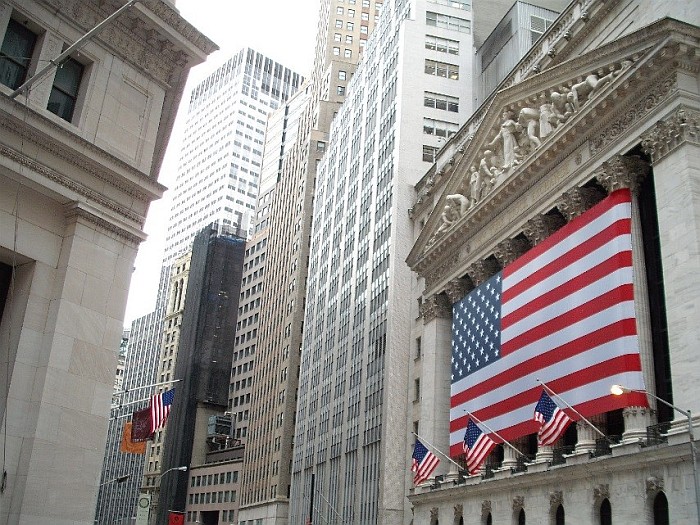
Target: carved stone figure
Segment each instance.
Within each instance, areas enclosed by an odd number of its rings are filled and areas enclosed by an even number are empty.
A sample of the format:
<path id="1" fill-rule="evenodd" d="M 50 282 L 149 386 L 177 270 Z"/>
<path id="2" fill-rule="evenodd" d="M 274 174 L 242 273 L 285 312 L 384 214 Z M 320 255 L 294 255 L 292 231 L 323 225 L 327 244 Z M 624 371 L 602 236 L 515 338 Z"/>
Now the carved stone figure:
<path id="1" fill-rule="evenodd" d="M 540 111 L 534 108 L 525 107 L 520 111 L 518 119 L 519 123 L 526 129 L 526 137 L 529 143 L 529 152 L 533 151 L 541 146 L 540 138 L 537 135 L 537 129 L 540 119 Z"/>
<path id="2" fill-rule="evenodd" d="M 446 201 L 441 218 L 442 221 L 436 233 L 440 234 L 445 232 L 451 228 L 466 212 L 469 208 L 470 200 L 460 194 L 455 194 L 446 196 Z"/>
<path id="3" fill-rule="evenodd" d="M 484 150 L 484 156 L 480 162 L 479 169 L 482 179 L 481 193 L 479 195 L 477 200 L 479 200 L 493 189 L 499 176 L 503 173 L 495 165 L 494 153 L 490 150 Z"/>
<path id="4" fill-rule="evenodd" d="M 518 148 L 518 144 L 516 136 L 517 128 L 517 124 L 514 118 L 513 112 L 509 110 L 505 110 L 502 115 L 503 119 L 499 133 L 495 137 L 488 146 L 493 147 L 500 146 L 503 162 L 501 166 L 503 170 L 507 170 L 518 164 L 516 156 L 516 148 Z"/>
<path id="5" fill-rule="evenodd" d="M 573 113 L 573 108 L 567 100 L 567 97 L 561 93 L 555 91 L 551 93 L 550 98 L 554 113 L 553 119 L 549 121 L 555 128 L 560 124 L 567 121 Z"/>
<path id="6" fill-rule="evenodd" d="M 557 122 L 556 115 L 554 109 L 553 104 L 549 103 L 545 103 L 540 106 L 539 114 L 540 113 L 539 121 L 540 127 L 540 138 L 543 139 L 547 137 L 554 129 L 553 123 Z"/>
<path id="7" fill-rule="evenodd" d="M 614 66 L 610 66 L 607 74 L 599 78 L 597 74 L 589 74 L 583 81 L 573 85 L 569 94 L 567 94 L 567 98 L 572 105 L 575 111 L 579 110 L 583 97 L 588 99 L 610 82 L 623 70 L 627 68 L 632 63 L 628 61 L 623 61 L 621 69 L 616 71 Z"/>
<path id="8" fill-rule="evenodd" d="M 471 175 L 470 176 L 469 185 L 470 193 L 469 191 L 470 208 L 476 205 L 476 203 L 481 199 L 482 186 L 483 178 L 481 172 L 473 165 L 470 170 Z"/>

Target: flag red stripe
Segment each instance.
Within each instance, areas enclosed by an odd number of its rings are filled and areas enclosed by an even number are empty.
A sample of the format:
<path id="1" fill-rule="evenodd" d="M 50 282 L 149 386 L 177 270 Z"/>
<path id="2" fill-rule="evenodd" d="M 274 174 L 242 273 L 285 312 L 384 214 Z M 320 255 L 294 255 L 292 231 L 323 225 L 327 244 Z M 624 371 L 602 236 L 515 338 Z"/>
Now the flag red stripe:
<path id="1" fill-rule="evenodd" d="M 636 334 L 636 324 L 634 319 L 624 319 L 578 338 L 527 361 L 517 364 L 517 375 L 505 372 L 481 381 L 473 387 L 452 396 L 451 401 L 452 408 L 511 382 L 514 377 L 522 377 L 557 363 L 569 357 L 574 356 L 591 349 L 622 337 Z"/>
<path id="2" fill-rule="evenodd" d="M 548 292 L 529 302 L 526 307 L 521 308 L 503 317 L 501 321 L 501 329 L 504 330 L 532 313 L 552 304 L 559 300 L 569 296 L 591 283 L 595 282 L 615 271 L 621 267 L 632 267 L 632 255 L 631 251 L 625 251 L 614 255 L 596 266 Z"/>
<path id="3" fill-rule="evenodd" d="M 591 316 L 624 301 L 634 299 L 632 284 L 624 284 L 561 315 L 541 324 L 502 344 L 501 353 L 504 356 L 522 347 L 532 343 L 544 337 L 560 330 L 580 320 Z"/>

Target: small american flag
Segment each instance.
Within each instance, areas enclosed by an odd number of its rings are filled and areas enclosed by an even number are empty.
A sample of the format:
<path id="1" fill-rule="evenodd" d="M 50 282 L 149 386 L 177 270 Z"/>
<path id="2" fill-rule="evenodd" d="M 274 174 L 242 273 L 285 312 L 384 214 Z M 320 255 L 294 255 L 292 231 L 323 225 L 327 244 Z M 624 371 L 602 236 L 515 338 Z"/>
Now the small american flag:
<path id="1" fill-rule="evenodd" d="M 469 418 L 464 438 L 463 448 L 467 458 L 467 467 L 470 474 L 476 474 L 479 470 L 484 460 L 490 454 L 496 443 L 486 434 Z"/>
<path id="2" fill-rule="evenodd" d="M 535 408 L 534 418 L 541 426 L 538 435 L 539 445 L 550 445 L 557 441 L 567 428 L 572 420 L 551 398 L 543 389 L 540 399 Z"/>
<path id="3" fill-rule="evenodd" d="M 418 485 L 427 480 L 437 467 L 440 461 L 435 455 L 431 452 L 416 438 L 412 460 L 411 471 L 415 472 L 414 480 L 414 484 Z"/>
<path id="4" fill-rule="evenodd" d="M 169 414 L 174 398 L 174 389 L 173 389 L 156 394 L 151 398 L 150 409 L 151 434 L 160 429 L 164 426 Z"/>

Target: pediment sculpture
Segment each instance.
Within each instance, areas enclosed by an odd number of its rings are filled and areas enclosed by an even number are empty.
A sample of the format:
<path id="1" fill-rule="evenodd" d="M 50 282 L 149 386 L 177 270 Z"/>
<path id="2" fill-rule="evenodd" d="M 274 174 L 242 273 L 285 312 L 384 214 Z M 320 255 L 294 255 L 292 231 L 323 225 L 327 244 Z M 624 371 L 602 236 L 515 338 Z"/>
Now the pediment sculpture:
<path id="1" fill-rule="evenodd" d="M 604 88 L 633 64 L 632 60 L 626 59 L 533 95 L 519 102 L 508 104 L 501 113 L 501 118 L 489 134 L 490 140 L 482 144 L 475 157 L 476 161 L 468 168 L 468 172 L 459 188 L 460 193 L 446 195 L 439 225 L 427 244 L 432 244 L 497 187 L 503 183 L 524 160 L 543 146 L 555 133 L 557 129 L 563 126 Z"/>

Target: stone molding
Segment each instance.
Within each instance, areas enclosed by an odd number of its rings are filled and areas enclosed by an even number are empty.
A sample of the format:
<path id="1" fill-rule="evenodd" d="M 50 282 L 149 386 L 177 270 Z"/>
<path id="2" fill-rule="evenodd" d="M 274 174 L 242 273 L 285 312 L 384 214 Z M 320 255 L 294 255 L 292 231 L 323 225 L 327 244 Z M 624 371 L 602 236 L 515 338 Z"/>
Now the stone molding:
<path id="1" fill-rule="evenodd" d="M 430 517 L 431 523 L 436 523 L 439 517 L 439 508 L 437 507 L 432 507 L 430 510 Z"/>
<path id="2" fill-rule="evenodd" d="M 524 496 L 517 496 L 513 498 L 512 503 L 512 507 L 514 512 L 517 513 L 522 509 L 524 508 Z"/>
<path id="3" fill-rule="evenodd" d="M 115 201 L 107 198 L 103 195 L 36 161 L 0 143 L 0 155 L 24 167 L 53 182 L 62 186 L 70 191 L 86 198 L 118 214 L 125 219 L 132 221 L 141 227 L 145 221 L 145 217 L 133 212 Z"/>
<path id="4" fill-rule="evenodd" d="M 457 278 L 459 279 L 454 279 L 448 282 L 445 288 L 445 292 L 451 304 L 453 304 L 462 299 L 474 286 L 466 279 L 461 279 Z"/>
<path id="5" fill-rule="evenodd" d="M 584 187 L 575 187 L 565 192 L 557 202 L 556 206 L 565 218 L 569 222 L 583 213 L 602 200 L 605 196 L 601 192 L 594 188 Z"/>
<path id="6" fill-rule="evenodd" d="M 64 214 L 66 218 L 74 220 L 78 219 L 82 219 L 96 226 L 101 229 L 122 239 L 136 249 L 145 238 L 145 234 L 140 236 L 117 225 L 81 207 L 79 203 L 71 202 L 64 206 Z"/>
<path id="7" fill-rule="evenodd" d="M 647 495 L 649 496 L 653 496 L 657 493 L 664 490 L 664 481 L 663 477 L 649 476 L 646 480 L 645 486 Z"/>
<path id="8" fill-rule="evenodd" d="M 492 512 L 492 504 L 491 500 L 484 500 L 482 503 L 482 507 L 481 511 L 482 517 L 486 516 L 490 513 Z"/>
<path id="9" fill-rule="evenodd" d="M 608 484 L 598 484 L 593 490 L 594 501 L 599 502 L 605 499 L 610 499 L 610 492 Z"/>
<path id="10" fill-rule="evenodd" d="M 463 517 L 463 504 L 458 504 L 454 505 L 454 516 L 455 520 L 457 520 L 461 517 Z"/>
<path id="11" fill-rule="evenodd" d="M 540 214 L 527 221 L 523 229 L 523 233 L 526 237 L 532 246 L 536 246 L 564 225 L 565 221 L 557 215 L 546 215 Z"/>
<path id="12" fill-rule="evenodd" d="M 631 193 L 636 193 L 644 179 L 650 171 L 650 167 L 648 163 L 639 157 L 629 157 L 618 155 L 608 161 L 604 162 L 600 168 L 595 172 L 596 179 L 605 188 L 608 193 L 625 188 L 630 189 Z"/>
<path id="13" fill-rule="evenodd" d="M 424 299 L 420 306 L 420 315 L 425 325 L 437 318 L 452 318 L 452 307 L 446 295 L 442 294 L 436 294 Z"/>
<path id="14" fill-rule="evenodd" d="M 642 147 L 646 153 L 650 155 L 653 164 L 659 162 L 683 144 L 687 142 L 700 145 L 700 112 L 684 107 L 680 107 L 669 117 L 659 122 L 649 131 L 642 136 Z"/>
<path id="15" fill-rule="evenodd" d="M 563 504 L 563 492 L 561 491 L 553 491 L 551 492 L 550 493 L 550 507 L 555 509 L 558 505 Z"/>
<path id="16" fill-rule="evenodd" d="M 25 122 L 10 116 L 6 112 L 0 120 L 0 125 L 24 140 L 31 142 L 43 150 L 64 160 L 135 199 L 145 202 L 149 202 L 161 193 L 165 191 L 165 187 L 144 173 L 111 155 L 104 150 L 34 112 L 28 112 L 34 122 Z M 118 175 L 119 171 L 136 180 L 132 183 L 127 177 Z M 19 102 L 7 100 L 10 104 L 15 104 L 20 108 Z M 148 187 L 152 191 L 144 191 L 143 187 Z M 113 169 L 106 168 L 113 164 Z M 38 131 L 40 127 L 46 131 Z"/>

